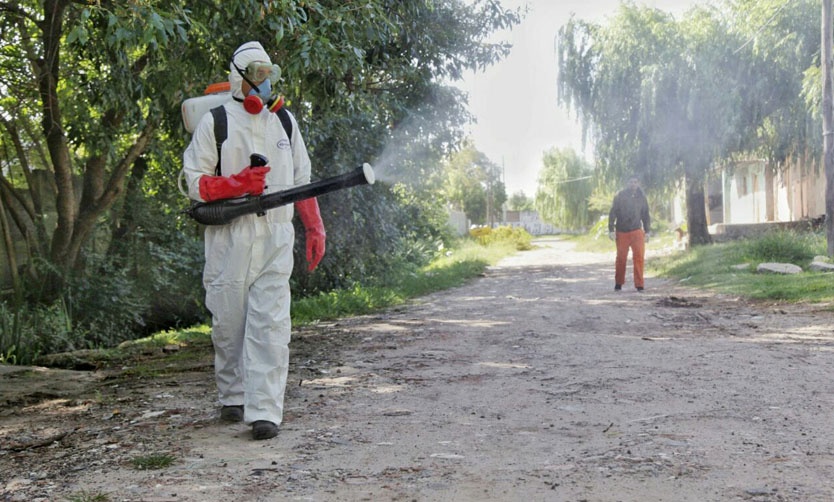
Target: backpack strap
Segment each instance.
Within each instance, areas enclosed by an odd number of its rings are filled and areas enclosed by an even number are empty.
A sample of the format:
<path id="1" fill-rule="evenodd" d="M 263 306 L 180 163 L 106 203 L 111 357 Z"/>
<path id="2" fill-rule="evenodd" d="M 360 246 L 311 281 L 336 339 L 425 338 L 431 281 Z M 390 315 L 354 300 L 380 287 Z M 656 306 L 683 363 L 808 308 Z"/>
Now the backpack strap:
<path id="1" fill-rule="evenodd" d="M 214 133 L 217 152 L 217 162 L 215 170 L 217 176 L 221 176 L 221 153 L 222 143 L 227 139 L 228 133 L 228 126 L 226 112 L 224 106 L 221 105 L 210 110 L 214 119 Z M 283 106 L 276 112 L 288 137 L 291 141 L 293 132 L 293 125 L 288 111 Z"/>
<path id="2" fill-rule="evenodd" d="M 291 119 L 287 109 L 282 106 L 276 113 L 281 121 L 283 127 L 290 141 L 292 140 L 293 127 Z"/>
<path id="3" fill-rule="evenodd" d="M 210 110 L 214 119 L 214 131 L 217 153 L 217 161 L 215 169 L 216 176 L 221 176 L 221 153 L 222 143 L 226 140 L 228 133 L 227 117 L 226 115 L 225 108 L 221 105 Z"/>

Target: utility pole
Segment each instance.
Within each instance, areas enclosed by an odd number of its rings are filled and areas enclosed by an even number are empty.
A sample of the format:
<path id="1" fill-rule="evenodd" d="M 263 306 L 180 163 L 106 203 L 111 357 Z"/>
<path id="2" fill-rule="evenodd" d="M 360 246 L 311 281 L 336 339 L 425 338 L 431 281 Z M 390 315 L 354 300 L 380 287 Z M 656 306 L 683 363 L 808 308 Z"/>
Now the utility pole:
<path id="1" fill-rule="evenodd" d="M 823 84 L 822 109 L 823 117 L 823 163 L 826 180 L 826 188 L 825 195 L 827 248 L 828 256 L 834 256 L 834 100 L 832 100 L 832 50 L 832 0 L 822 0 L 822 62 Z"/>

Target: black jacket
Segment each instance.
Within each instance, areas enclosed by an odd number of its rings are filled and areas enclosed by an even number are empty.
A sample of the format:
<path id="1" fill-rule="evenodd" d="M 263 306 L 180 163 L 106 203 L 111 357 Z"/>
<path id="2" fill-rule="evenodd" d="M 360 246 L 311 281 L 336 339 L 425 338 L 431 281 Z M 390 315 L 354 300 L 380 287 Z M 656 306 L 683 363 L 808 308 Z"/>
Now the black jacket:
<path id="1" fill-rule="evenodd" d="M 647 199 L 641 189 L 637 188 L 636 190 L 625 189 L 621 191 L 615 196 L 609 216 L 609 232 L 616 230 L 620 232 L 627 232 L 642 228 L 647 234 L 650 230 L 650 219 Z"/>

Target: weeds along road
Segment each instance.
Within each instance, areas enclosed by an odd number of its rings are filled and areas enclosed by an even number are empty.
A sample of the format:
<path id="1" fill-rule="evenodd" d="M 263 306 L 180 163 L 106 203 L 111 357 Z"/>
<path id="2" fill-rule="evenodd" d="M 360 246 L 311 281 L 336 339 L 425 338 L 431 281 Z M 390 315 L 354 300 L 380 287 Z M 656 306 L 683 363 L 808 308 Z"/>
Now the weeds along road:
<path id="1" fill-rule="evenodd" d="M 295 334 L 284 425 L 277 439 L 252 442 L 247 426 L 218 423 L 209 354 L 188 369 L 141 381 L 98 381 L 98 397 L 42 401 L 0 417 L 0 445 L 0 452 L 1 500 L 56 500 L 80 493 L 108 496 L 111 501 L 283 501 L 820 501 L 834 500 L 834 399 L 832 393 L 834 316 L 823 307 L 761 304 L 679 287 L 649 276 L 645 293 L 613 291 L 613 254 L 576 254 L 569 243 L 553 239 L 537 241 L 537 249 L 508 258 L 468 285 L 432 295 L 380 315 L 346 319 L 299 330 Z M 170 467 L 138 471 L 130 460 L 159 453 L 175 459 Z"/>

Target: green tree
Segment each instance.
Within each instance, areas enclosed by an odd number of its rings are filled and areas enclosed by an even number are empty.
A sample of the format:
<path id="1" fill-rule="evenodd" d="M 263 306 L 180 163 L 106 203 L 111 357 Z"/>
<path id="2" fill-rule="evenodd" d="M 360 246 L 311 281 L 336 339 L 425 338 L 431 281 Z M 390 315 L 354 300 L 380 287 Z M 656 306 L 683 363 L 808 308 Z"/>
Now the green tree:
<path id="1" fill-rule="evenodd" d="M 414 117 L 437 125 L 429 131 L 424 127 L 409 141 L 414 144 L 455 144 L 455 129 L 466 117 L 455 93 L 434 82 L 459 78 L 465 68 L 483 68 L 507 52 L 507 45 L 487 45 L 480 43 L 491 31 L 517 23 L 517 15 L 491 3 L 362 1 L 358 2 L 271 2 L 267 5 L 248 1 L 225 2 L 219 5 L 152 2 L 81 4 L 65 0 L 45 2 L 2 2 L 2 28 L 10 41 L 0 56 L 0 84 L 7 92 L 1 108 L 4 137 L 10 145 L 2 191 L 35 256 L 46 258 L 61 272 L 84 267 L 83 249 L 107 214 L 125 195 L 129 175 L 160 169 L 172 179 L 183 142 L 178 112 L 181 99 L 200 94 L 207 83 L 225 79 L 229 52 L 241 42 L 240 19 L 246 19 L 245 36 L 264 40 L 284 69 L 287 93 L 306 133 L 310 149 L 325 168 L 321 175 L 379 151 L 399 123 Z M 335 153 L 331 144 L 344 144 L 348 131 L 371 124 L 371 134 L 359 135 Z M 13 196 L 15 185 L 29 188 L 31 204 Z M 163 149 L 153 166 L 139 159 L 154 148 Z M 51 223 L 44 214 L 46 208 L 54 208 L 58 218 Z M 371 145 L 351 153 L 350 147 L 359 144 Z M 37 178 L 40 169 L 48 175 Z"/>
<path id="2" fill-rule="evenodd" d="M 538 187 L 535 199 L 535 207 L 543 220 L 559 227 L 575 230 L 588 227 L 593 216 L 589 208 L 589 200 L 593 187 L 592 180 L 593 170 L 591 165 L 577 155 L 573 149 L 557 149 L 553 148 L 544 154 L 543 165 L 538 178 Z"/>
<path id="3" fill-rule="evenodd" d="M 500 180 L 500 168 L 474 147 L 471 143 L 467 142 L 461 150 L 452 154 L 445 165 L 445 180 L 443 194 L 446 201 L 456 209 L 463 211 L 474 224 L 492 224 L 500 217 L 501 209 L 506 199 L 504 184 Z"/>
<path id="4" fill-rule="evenodd" d="M 820 6 L 817 0 L 798 0 L 787 4 L 774 0 L 742 0 L 732 4 L 730 30 L 745 42 L 735 50 L 742 54 L 747 78 L 739 81 L 744 99 L 742 113 L 755 117 L 744 122 L 758 124 L 743 146 L 767 160 L 772 166 L 784 165 L 785 160 L 800 153 L 819 157 L 821 150 L 821 112 L 812 104 L 820 101 L 822 80 L 818 72 L 821 34 L 820 29 Z M 816 76 L 813 96 L 809 95 L 805 78 L 809 73 Z"/>
<path id="5" fill-rule="evenodd" d="M 522 191 L 518 191 L 511 195 L 507 203 L 508 209 L 516 211 L 531 211 L 535 210 L 534 203 L 534 199 L 529 197 Z"/>
<path id="6" fill-rule="evenodd" d="M 31 262 L 45 263 L 54 280 L 32 279 L 50 285 L 52 296 L 59 294 L 65 277 L 107 279 L 96 253 L 106 252 L 116 270 L 139 271 L 164 256 L 167 261 L 153 272 L 199 275 L 199 254 L 190 243 L 199 243 L 199 229 L 177 212 L 187 204 L 174 188 L 187 138 L 179 114 L 182 99 L 201 94 L 208 83 L 227 80 L 229 55 L 242 41 L 260 40 L 284 70 L 284 91 L 313 157 L 316 178 L 340 172 L 365 160 L 388 158 L 385 146 L 395 138 L 405 155 L 390 166 L 411 179 L 427 179 L 460 139 L 460 127 L 468 119 L 460 93 L 440 83 L 458 79 L 465 69 L 482 69 L 508 53 L 508 45 L 484 43 L 491 32 L 517 24 L 519 15 L 491 1 L 395 2 L 390 0 L 233 2 L 170 2 L 150 1 L 98 3 L 26 0 L 0 3 L 0 23 L 5 41 L 0 52 L 0 163 L 0 200 L 25 239 Z M 338 258 L 326 257 L 318 275 L 299 289 L 326 287 L 373 269 L 383 270 L 389 252 L 394 257 L 409 239 L 422 238 L 429 225 L 415 227 L 411 199 L 381 187 L 324 196 L 321 205 L 332 249 L 339 249 Z M 351 239 L 350 234 L 367 222 L 367 239 Z M 416 213 L 424 224 L 436 217 L 423 207 Z M 126 257 L 142 246 L 144 257 Z M 180 231 L 189 244 L 172 237 Z"/>
<path id="7" fill-rule="evenodd" d="M 660 10 L 623 5 L 608 26 L 590 24 L 573 19 L 559 30 L 560 79 L 558 83 L 560 101 L 567 106 L 576 108 L 585 127 L 593 136 L 600 175 L 607 185 L 614 186 L 627 175 L 638 171 L 647 188 L 674 180 L 686 175 L 685 161 L 706 171 L 698 152 L 685 152 L 686 148 L 701 147 L 710 152 L 714 146 L 704 142 L 690 126 L 697 125 L 701 109 L 689 91 L 699 87 L 688 87 L 697 54 L 689 53 L 674 18 Z M 688 179 L 687 188 L 696 199 L 698 189 L 703 201 L 703 189 L 699 179 Z M 705 213 L 701 218 L 693 212 L 689 218 L 699 219 L 706 235 Z"/>
<path id="8" fill-rule="evenodd" d="M 124 192 L 126 177 L 156 136 L 162 117 L 161 108 L 173 105 L 175 75 L 165 67 L 176 66 L 158 47 L 183 43 L 187 13 L 176 5 L 162 11 L 145 2 L 104 6 L 80 4 L 63 0 L 42 2 L 3 2 L 0 26 L 7 41 L 0 56 L 0 83 L 6 96 L 0 107 L 5 142 L 14 146 L 14 154 L 6 156 L 0 192 L 33 255 L 47 260 L 61 273 L 83 266 L 82 247 L 90 241 L 100 220 Z M 18 187 L 28 188 L 28 198 L 22 199 L 13 190 Z M 54 209 L 56 218 L 48 218 L 47 210 Z"/>

